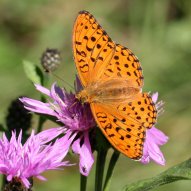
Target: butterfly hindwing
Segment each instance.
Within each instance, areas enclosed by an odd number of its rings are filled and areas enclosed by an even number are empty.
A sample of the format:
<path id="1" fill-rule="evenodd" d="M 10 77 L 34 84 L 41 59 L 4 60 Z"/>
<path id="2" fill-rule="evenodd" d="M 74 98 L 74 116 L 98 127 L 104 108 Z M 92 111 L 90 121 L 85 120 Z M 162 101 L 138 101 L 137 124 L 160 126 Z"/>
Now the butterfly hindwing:
<path id="1" fill-rule="evenodd" d="M 133 120 L 127 116 L 124 115 L 119 113 L 116 108 L 114 108 L 106 107 L 100 104 L 97 104 L 91 103 L 91 108 L 95 119 L 98 124 L 98 125 L 105 136 L 112 145 L 119 151 L 130 158 L 138 160 L 142 157 L 144 139 L 145 135 L 145 127 L 135 120 Z"/>
<path id="2" fill-rule="evenodd" d="M 140 96 L 135 99 L 134 101 L 127 103 L 124 102 L 116 104 L 102 105 L 98 103 L 94 104 L 94 103 L 91 104 L 91 108 L 95 119 L 105 136 L 109 141 L 116 149 L 124 154 L 130 158 L 137 159 L 141 158 L 142 154 L 145 134 L 146 128 L 150 128 L 156 123 L 157 111 L 155 105 L 152 100 L 151 96 L 147 93 L 140 93 Z"/>
<path id="3" fill-rule="evenodd" d="M 124 114 L 139 122 L 143 126 L 146 128 L 150 128 L 156 123 L 157 115 L 157 110 L 155 105 L 151 97 L 148 93 L 141 93 L 139 97 L 138 97 L 134 100 L 128 103 L 121 103 L 117 104 L 117 109 Z"/>

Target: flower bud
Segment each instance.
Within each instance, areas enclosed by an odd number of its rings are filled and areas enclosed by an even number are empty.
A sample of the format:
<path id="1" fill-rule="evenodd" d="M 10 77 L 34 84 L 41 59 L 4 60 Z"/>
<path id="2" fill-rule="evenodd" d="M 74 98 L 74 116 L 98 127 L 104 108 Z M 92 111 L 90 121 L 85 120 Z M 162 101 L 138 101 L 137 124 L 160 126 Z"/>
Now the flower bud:
<path id="1" fill-rule="evenodd" d="M 46 72 L 48 73 L 53 71 L 56 70 L 59 65 L 61 61 L 61 59 L 60 52 L 56 49 L 51 49 L 47 48 L 45 52 L 43 52 L 41 59 L 41 64 L 43 67 L 45 71 Z"/>

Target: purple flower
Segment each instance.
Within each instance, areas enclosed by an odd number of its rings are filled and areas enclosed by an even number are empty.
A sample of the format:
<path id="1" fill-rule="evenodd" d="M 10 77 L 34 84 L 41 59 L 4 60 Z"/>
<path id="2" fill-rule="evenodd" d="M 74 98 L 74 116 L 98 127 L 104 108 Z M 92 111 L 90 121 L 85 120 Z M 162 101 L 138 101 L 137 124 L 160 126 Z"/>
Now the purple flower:
<path id="1" fill-rule="evenodd" d="M 149 163 L 151 159 L 157 163 L 161 165 L 165 165 L 165 160 L 163 154 L 160 149 L 159 146 L 161 146 L 168 142 L 168 138 L 164 133 L 153 126 L 151 129 L 147 129 L 146 132 L 146 137 L 143 150 L 143 155 L 141 159 L 141 161 L 144 165 L 145 164 Z M 161 114 L 163 102 L 162 101 L 157 103 L 158 95 L 158 93 L 156 93 L 152 95 L 152 99 L 155 104 L 156 102 L 156 106 L 159 114 L 160 112 Z"/>
<path id="2" fill-rule="evenodd" d="M 65 145 L 63 142 L 63 150 L 67 147 L 71 147 L 74 153 L 79 154 L 80 159 L 79 162 L 80 170 L 81 174 L 87 176 L 90 171 L 94 161 L 94 159 L 91 148 L 89 137 L 89 130 L 96 125 L 90 109 L 89 104 L 86 103 L 82 104 L 78 101 L 73 93 L 69 93 L 64 89 L 59 88 L 56 84 L 53 84 L 51 90 L 46 89 L 46 88 L 39 85 L 36 85 L 37 90 L 46 95 L 50 97 L 52 101 L 45 103 L 37 100 L 26 98 L 22 98 L 21 100 L 24 104 L 25 108 L 31 111 L 38 113 L 50 115 L 55 117 L 59 122 L 63 123 L 63 133 L 65 133 L 64 138 L 66 135 L 69 139 L 71 135 L 73 135 L 73 139 L 70 145 Z M 76 91 L 79 91 L 81 87 L 78 77 L 76 80 Z M 56 132 L 57 128 L 54 128 Z"/>
<path id="3" fill-rule="evenodd" d="M 10 140 L 8 140 L 4 133 L 3 136 L 0 140 L 0 174 L 6 175 L 7 181 L 11 181 L 16 178 L 20 179 L 27 189 L 30 187 L 29 177 L 30 178 L 34 176 L 41 180 L 47 180 L 40 174 L 47 170 L 55 169 L 59 169 L 61 167 L 65 166 L 69 166 L 67 161 L 63 162 L 62 160 L 66 155 L 68 151 L 65 146 L 63 149 L 63 144 L 70 144 L 72 138 L 69 139 L 69 142 L 65 137 L 58 139 L 52 144 L 46 144 L 46 142 L 50 141 L 48 134 L 52 133 L 51 130 L 46 130 L 36 135 L 35 135 L 33 130 L 30 136 L 24 144 L 21 143 L 22 135 L 22 130 L 19 135 L 16 139 L 16 132 L 12 132 L 12 136 Z M 53 133 L 54 138 L 60 133 L 59 129 Z"/>

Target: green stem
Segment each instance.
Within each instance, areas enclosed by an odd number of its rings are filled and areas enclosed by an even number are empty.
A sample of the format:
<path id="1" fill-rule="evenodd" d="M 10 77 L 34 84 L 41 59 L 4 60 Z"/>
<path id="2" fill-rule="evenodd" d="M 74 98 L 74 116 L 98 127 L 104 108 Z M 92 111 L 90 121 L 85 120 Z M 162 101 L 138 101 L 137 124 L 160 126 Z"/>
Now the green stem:
<path id="1" fill-rule="evenodd" d="M 4 189 L 6 182 L 6 176 L 4 174 L 2 177 L 2 183 L 1 190 L 5 190 Z"/>
<path id="2" fill-rule="evenodd" d="M 45 120 L 44 116 L 41 116 L 40 114 L 38 124 L 37 133 L 41 132 L 43 123 L 45 122 Z"/>
<path id="3" fill-rule="evenodd" d="M 104 172 L 105 162 L 106 160 L 107 150 L 105 150 L 99 149 L 97 155 L 96 167 L 95 182 L 95 191 L 101 191 L 102 189 L 103 178 Z"/>
<path id="4" fill-rule="evenodd" d="M 87 177 L 82 175 L 81 173 L 80 176 L 80 191 L 86 191 L 87 181 Z"/>
<path id="5" fill-rule="evenodd" d="M 114 151 L 111 158 L 108 168 L 105 180 L 104 187 L 103 191 L 108 191 L 110 186 L 111 180 L 114 170 L 114 168 L 119 157 L 120 153 L 115 151 Z"/>

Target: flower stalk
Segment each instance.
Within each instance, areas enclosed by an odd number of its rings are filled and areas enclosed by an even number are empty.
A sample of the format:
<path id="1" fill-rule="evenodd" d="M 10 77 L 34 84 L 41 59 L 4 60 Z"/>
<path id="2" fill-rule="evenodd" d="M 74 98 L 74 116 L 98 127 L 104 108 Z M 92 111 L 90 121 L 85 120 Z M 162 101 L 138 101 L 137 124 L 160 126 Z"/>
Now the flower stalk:
<path id="1" fill-rule="evenodd" d="M 111 157 L 107 172 L 104 185 L 103 190 L 104 191 L 109 191 L 109 187 L 110 187 L 111 180 L 114 170 L 114 168 L 118 160 L 120 153 L 115 151 L 114 151 Z"/>
<path id="2" fill-rule="evenodd" d="M 98 149 L 97 154 L 96 169 L 95 180 L 95 191 L 100 191 L 102 190 L 102 186 L 104 173 L 105 163 L 107 154 L 107 150 L 103 149 L 99 148 L 101 149 Z"/>
<path id="3" fill-rule="evenodd" d="M 85 175 L 80 174 L 80 191 L 86 191 L 87 181 L 87 176 L 83 176 Z"/>

